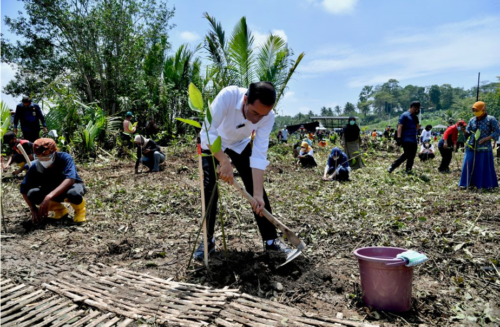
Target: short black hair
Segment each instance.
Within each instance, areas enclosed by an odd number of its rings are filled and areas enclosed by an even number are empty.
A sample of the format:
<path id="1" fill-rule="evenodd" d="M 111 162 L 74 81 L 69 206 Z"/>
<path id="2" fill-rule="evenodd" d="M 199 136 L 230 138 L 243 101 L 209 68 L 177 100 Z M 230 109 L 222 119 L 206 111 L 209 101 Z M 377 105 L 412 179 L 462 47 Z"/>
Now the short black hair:
<path id="1" fill-rule="evenodd" d="M 16 134 L 15 133 L 11 131 L 12 132 L 8 132 L 4 135 L 3 140 L 4 143 L 7 144 L 9 143 L 16 138 Z"/>
<path id="2" fill-rule="evenodd" d="M 32 101 L 30 97 L 28 96 L 23 96 L 22 101 L 22 103 L 31 103 Z"/>
<path id="3" fill-rule="evenodd" d="M 420 102 L 418 101 L 413 101 L 412 103 L 411 101 L 410 108 L 413 107 L 420 108 L 421 106 Z"/>
<path id="4" fill-rule="evenodd" d="M 264 82 L 263 81 L 259 82 L 251 83 L 248 89 L 247 94 L 247 104 L 253 104 L 256 100 L 260 100 L 261 103 L 267 106 L 273 106 L 276 101 L 276 91 L 274 85 L 270 82 Z"/>

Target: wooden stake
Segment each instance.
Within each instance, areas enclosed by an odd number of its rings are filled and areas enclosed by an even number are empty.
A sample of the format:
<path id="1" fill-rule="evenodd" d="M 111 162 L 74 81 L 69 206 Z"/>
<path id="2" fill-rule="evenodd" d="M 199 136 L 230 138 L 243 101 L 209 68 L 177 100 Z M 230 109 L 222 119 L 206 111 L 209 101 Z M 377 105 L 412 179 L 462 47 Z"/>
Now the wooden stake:
<path id="1" fill-rule="evenodd" d="M 200 134 L 199 133 L 197 139 L 198 161 L 199 174 L 201 197 L 202 208 L 203 230 L 204 253 L 204 262 L 207 269 L 209 268 L 208 257 L 208 247 L 207 230 L 207 226 L 205 216 L 205 199 L 203 178 L 204 178 L 202 163 L 201 139 Z"/>

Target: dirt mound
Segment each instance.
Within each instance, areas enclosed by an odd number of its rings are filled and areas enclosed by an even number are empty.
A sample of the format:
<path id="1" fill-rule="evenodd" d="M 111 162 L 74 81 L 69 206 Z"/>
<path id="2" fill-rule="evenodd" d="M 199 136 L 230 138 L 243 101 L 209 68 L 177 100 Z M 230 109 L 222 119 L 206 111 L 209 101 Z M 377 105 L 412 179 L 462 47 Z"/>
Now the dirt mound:
<path id="1" fill-rule="evenodd" d="M 281 292 L 287 292 L 301 294 L 312 292 L 321 292 L 324 288 L 333 289 L 339 293 L 343 293 L 344 287 L 338 279 L 329 271 L 320 266 L 315 266 L 308 258 L 301 256 L 286 265 L 279 267 L 285 261 L 285 257 L 279 253 L 271 252 L 256 253 L 252 252 L 235 252 L 228 252 L 227 257 L 224 256 L 223 252 L 215 254 L 210 261 L 210 270 L 201 270 L 196 273 L 193 278 L 211 286 L 219 288 L 227 286 L 240 288 L 243 292 L 258 296 L 270 298 L 276 296 Z"/>

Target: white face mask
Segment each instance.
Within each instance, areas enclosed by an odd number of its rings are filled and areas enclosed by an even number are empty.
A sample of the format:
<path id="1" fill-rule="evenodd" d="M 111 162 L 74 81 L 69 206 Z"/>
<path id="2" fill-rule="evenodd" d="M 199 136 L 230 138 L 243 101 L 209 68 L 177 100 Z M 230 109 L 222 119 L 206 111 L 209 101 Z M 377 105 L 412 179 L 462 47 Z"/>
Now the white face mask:
<path id="1" fill-rule="evenodd" d="M 39 163 L 42 168 L 43 166 L 43 169 L 49 168 L 55 161 L 55 154 L 56 153 L 52 154 L 50 160 L 44 161 L 37 160 L 37 168 Z"/>
<path id="2" fill-rule="evenodd" d="M 48 168 L 49 167 L 54 163 L 55 159 L 53 157 L 51 160 L 45 161 L 39 161 L 39 162 L 44 168 Z"/>

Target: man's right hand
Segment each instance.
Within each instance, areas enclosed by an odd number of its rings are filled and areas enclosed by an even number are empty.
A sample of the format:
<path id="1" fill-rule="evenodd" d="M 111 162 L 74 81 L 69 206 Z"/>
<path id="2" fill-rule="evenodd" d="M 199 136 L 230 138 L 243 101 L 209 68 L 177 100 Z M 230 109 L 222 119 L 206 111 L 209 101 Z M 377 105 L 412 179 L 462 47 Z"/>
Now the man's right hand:
<path id="1" fill-rule="evenodd" d="M 36 208 L 32 208 L 31 211 L 32 219 L 32 223 L 35 224 L 39 222 L 40 221 L 40 217 L 38 213 L 38 209 Z"/>
<path id="2" fill-rule="evenodd" d="M 400 138 L 396 138 L 396 144 L 399 146 L 403 145 L 402 144 L 402 139 Z"/>
<path id="3" fill-rule="evenodd" d="M 221 162 L 221 163 L 218 169 L 219 176 L 223 181 L 228 182 L 231 186 L 233 183 L 233 177 L 234 179 L 233 172 L 233 168 L 231 163 L 230 160 L 226 160 L 228 161 Z"/>

